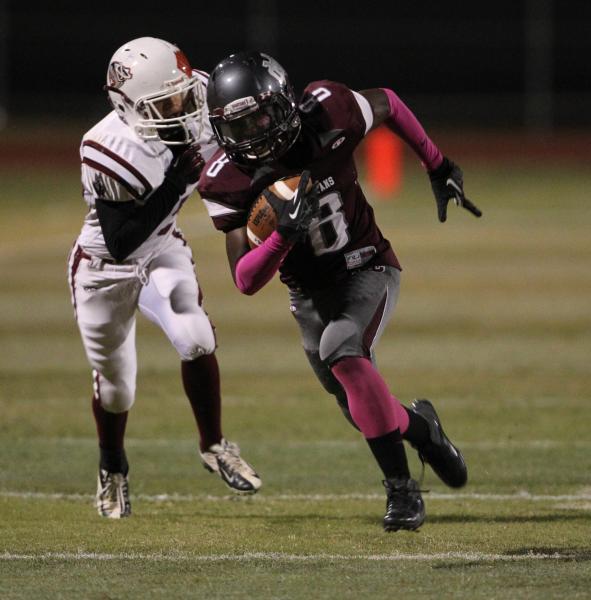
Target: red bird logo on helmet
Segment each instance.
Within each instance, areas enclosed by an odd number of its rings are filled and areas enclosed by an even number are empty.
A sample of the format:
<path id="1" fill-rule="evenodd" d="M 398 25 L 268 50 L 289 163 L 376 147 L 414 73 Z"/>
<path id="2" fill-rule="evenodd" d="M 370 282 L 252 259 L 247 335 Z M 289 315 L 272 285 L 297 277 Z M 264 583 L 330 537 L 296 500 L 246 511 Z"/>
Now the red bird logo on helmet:
<path id="1" fill-rule="evenodd" d="M 177 64 L 178 69 L 188 76 L 190 77 L 192 73 L 192 69 L 188 60 L 188 59 L 185 55 L 181 50 L 177 50 L 175 53 Z"/>

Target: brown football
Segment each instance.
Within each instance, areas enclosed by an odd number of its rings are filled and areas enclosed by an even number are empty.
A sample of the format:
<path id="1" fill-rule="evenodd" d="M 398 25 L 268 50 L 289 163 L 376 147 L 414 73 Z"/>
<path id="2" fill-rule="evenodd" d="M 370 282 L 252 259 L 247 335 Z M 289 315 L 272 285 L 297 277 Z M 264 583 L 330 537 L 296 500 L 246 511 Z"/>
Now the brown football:
<path id="1" fill-rule="evenodd" d="M 264 240 L 268 238 L 275 229 L 277 225 L 277 214 L 262 192 L 252 206 L 249 213 L 247 223 L 247 233 L 249 245 L 254 248 L 262 244 Z M 299 175 L 278 180 L 267 188 L 267 191 L 274 195 L 278 200 L 289 201 L 293 198 L 294 193 L 298 186 L 300 179 Z M 309 190 L 313 183 L 309 182 L 307 186 Z"/>

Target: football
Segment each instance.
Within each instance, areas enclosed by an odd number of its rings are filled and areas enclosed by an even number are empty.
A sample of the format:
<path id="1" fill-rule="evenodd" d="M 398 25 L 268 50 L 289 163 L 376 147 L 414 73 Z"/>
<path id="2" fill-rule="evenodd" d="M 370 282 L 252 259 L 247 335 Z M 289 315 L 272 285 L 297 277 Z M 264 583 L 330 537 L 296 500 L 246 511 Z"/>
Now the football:
<path id="1" fill-rule="evenodd" d="M 247 233 L 249 245 L 254 248 L 262 244 L 271 234 L 275 229 L 277 225 L 277 213 L 268 199 L 269 194 L 277 201 L 291 201 L 300 181 L 300 176 L 298 175 L 281 179 L 269 186 L 259 196 L 253 204 L 249 212 L 247 223 Z M 308 182 L 308 189 L 312 188 L 312 183 Z"/>

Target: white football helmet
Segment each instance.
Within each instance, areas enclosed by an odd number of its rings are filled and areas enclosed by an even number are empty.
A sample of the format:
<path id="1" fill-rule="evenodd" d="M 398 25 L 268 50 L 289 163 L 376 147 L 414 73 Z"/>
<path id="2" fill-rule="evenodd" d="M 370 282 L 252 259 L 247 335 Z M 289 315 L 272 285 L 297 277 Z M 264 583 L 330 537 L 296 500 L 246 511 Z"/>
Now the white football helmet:
<path id="1" fill-rule="evenodd" d="M 189 61 L 179 48 L 163 40 L 150 37 L 142 37 L 126 43 L 114 53 L 109 63 L 106 88 L 112 106 L 122 120 L 133 129 L 140 138 L 150 141 L 159 140 L 168 145 L 189 144 L 198 138 L 203 127 L 202 114 L 205 103 L 204 87 L 193 73 Z M 173 99 L 180 108 L 172 113 L 166 111 L 166 107 Z"/>

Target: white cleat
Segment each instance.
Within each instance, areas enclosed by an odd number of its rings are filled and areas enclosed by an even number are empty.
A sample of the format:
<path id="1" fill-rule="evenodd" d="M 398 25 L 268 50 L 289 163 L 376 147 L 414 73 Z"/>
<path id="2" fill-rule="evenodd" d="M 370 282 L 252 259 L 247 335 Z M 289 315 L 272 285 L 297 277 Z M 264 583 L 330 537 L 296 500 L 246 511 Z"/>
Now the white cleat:
<path id="1" fill-rule="evenodd" d="M 205 452 L 200 452 L 200 456 L 206 469 L 211 472 L 217 473 L 228 486 L 235 492 L 241 494 L 255 494 L 261 486 L 262 482 L 255 470 L 244 460 L 240 457 L 240 449 L 238 445 L 222 438 L 221 443 L 212 445 Z"/>
<path id="2" fill-rule="evenodd" d="M 109 518 L 116 519 L 131 516 L 131 506 L 129 496 L 129 491 L 128 476 L 118 473 L 111 473 L 103 469 L 99 469 L 97 484 L 96 505 L 99 515 Z"/>

